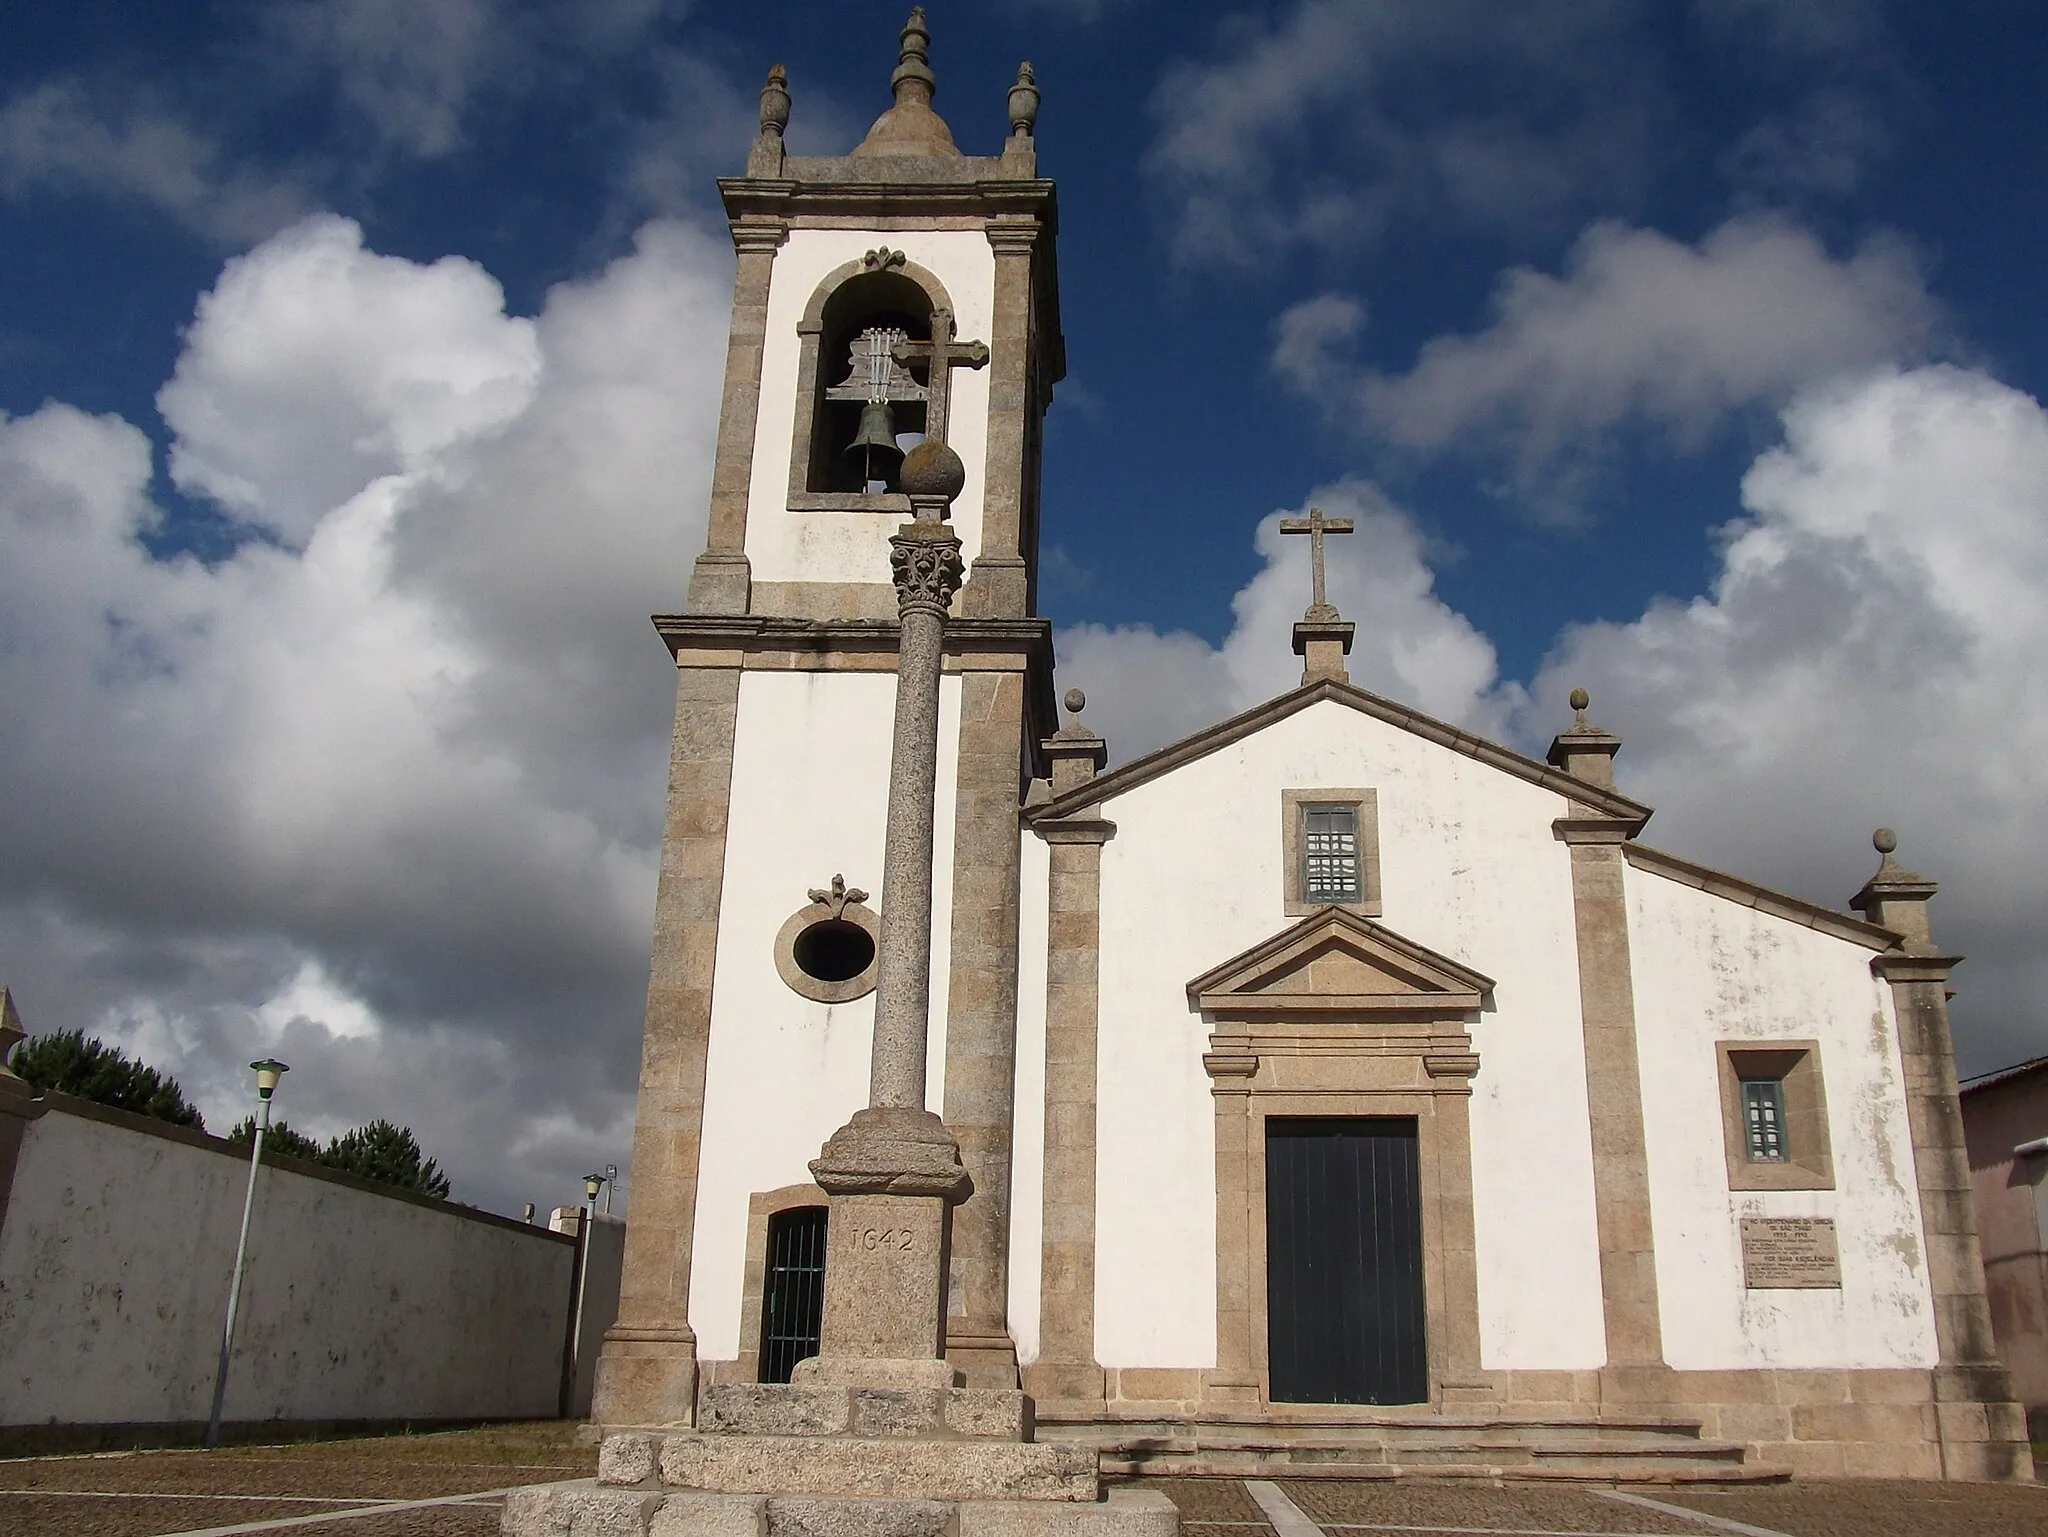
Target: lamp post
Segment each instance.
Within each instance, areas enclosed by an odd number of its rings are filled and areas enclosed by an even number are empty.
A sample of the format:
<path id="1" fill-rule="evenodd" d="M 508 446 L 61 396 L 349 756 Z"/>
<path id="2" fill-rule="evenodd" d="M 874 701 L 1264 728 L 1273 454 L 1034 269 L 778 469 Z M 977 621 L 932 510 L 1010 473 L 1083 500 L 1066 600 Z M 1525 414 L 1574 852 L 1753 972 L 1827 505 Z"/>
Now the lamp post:
<path id="1" fill-rule="evenodd" d="M 209 1448 L 217 1446 L 234 1336 L 261 1153 L 269 1122 L 272 1096 L 287 1065 L 270 1057 L 249 1064 L 256 1074 L 259 1101 L 245 1201 L 231 1281 L 212 1405 L 204 1445 Z"/>

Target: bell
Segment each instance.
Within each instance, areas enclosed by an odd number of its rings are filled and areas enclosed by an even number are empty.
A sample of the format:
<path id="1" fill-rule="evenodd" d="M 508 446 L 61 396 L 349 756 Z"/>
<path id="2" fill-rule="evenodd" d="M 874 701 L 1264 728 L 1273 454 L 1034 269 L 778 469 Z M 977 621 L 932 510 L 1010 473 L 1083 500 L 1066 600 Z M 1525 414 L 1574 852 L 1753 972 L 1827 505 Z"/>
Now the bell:
<path id="1" fill-rule="evenodd" d="M 896 443 L 893 416 L 889 404 L 882 400 L 869 400 L 863 407 L 856 435 L 846 450 L 847 455 L 858 457 L 863 465 L 866 478 L 872 480 L 881 478 L 888 465 L 902 456 Z"/>

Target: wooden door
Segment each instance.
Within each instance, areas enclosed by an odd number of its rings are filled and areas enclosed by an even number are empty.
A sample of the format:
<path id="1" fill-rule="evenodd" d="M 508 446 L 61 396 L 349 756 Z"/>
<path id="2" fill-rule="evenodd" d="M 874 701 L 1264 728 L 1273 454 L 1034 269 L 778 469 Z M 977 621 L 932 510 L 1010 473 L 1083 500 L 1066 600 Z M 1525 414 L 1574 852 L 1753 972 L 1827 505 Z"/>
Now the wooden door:
<path id="1" fill-rule="evenodd" d="M 1273 1401 L 1389 1405 L 1426 1402 L 1428 1391 L 1417 1124 L 1413 1118 L 1268 1119 L 1266 1161 L 1270 1397 Z"/>

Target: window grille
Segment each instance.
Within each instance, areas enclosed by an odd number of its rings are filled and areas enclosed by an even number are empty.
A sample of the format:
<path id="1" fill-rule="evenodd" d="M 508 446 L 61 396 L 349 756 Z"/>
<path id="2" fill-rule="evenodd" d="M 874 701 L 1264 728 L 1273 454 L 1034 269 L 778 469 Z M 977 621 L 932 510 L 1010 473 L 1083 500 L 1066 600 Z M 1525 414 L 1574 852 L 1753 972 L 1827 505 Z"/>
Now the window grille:
<path id="1" fill-rule="evenodd" d="M 1775 1163 L 1786 1162 L 1784 1135 L 1784 1088 L 1781 1080 L 1774 1078 L 1741 1080 L 1742 1100 L 1749 1161 Z"/>
<path id="2" fill-rule="evenodd" d="M 824 1207 L 802 1207 L 776 1214 L 769 1222 L 767 1267 L 764 1282 L 759 1381 L 766 1383 L 788 1383 L 796 1363 L 818 1354 L 820 1346 L 823 1283 L 829 1211 Z"/>
<path id="3" fill-rule="evenodd" d="M 1357 810 L 1353 805 L 1305 805 L 1302 809 L 1302 900 L 1312 904 L 1355 904 L 1361 901 L 1361 891 Z"/>

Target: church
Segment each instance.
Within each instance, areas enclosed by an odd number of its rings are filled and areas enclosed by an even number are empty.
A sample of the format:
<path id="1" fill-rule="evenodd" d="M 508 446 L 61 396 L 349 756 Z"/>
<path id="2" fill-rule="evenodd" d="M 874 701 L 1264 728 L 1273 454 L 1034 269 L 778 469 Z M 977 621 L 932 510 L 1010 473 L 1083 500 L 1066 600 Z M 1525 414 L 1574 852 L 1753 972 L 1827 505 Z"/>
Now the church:
<path id="1" fill-rule="evenodd" d="M 1992 1342 L 1948 1037 L 1946 956 L 1929 928 L 1935 884 L 1899 863 L 1889 833 L 1851 912 L 1815 906 L 1644 843 L 1653 810 L 1616 788 L 1617 737 L 1583 695 L 1541 761 L 1359 688 L 1346 671 L 1354 627 L 1321 594 L 1322 543 L 1347 527 L 1314 511 L 1289 525 L 1315 548 L 1294 690 L 1115 768 L 1077 690 L 1055 697 L 1051 622 L 1037 611 L 1042 422 L 1063 373 L 1054 186 L 1036 163 L 1037 84 L 1020 69 L 995 153 L 965 154 L 933 106 L 929 35 L 914 11 L 890 82 L 895 102 L 846 156 L 788 153 L 789 82 L 771 70 L 744 174 L 719 182 L 738 259 L 706 540 L 675 612 L 654 619 L 678 678 L 619 1317 L 603 1344 L 594 1416 L 605 1428 L 697 1425 L 701 1395 L 723 1384 L 785 1382 L 818 1347 L 825 1280 L 845 1244 L 890 1247 L 893 1229 L 830 1230 L 819 1148 L 869 1100 L 877 986 L 892 918 L 929 962 L 921 1081 L 968 1174 L 938 1255 L 945 1296 L 939 1352 L 956 1386 L 1027 1392 L 1038 1438 L 1093 1443 L 1106 1470 L 1266 1472 L 1351 1467 L 1576 1475 L 2028 1477 L 2024 1427 Z M 965 579 L 945 588 L 925 822 L 895 831 L 901 582 L 919 444 L 945 445 L 965 470 L 944 506 Z"/>

